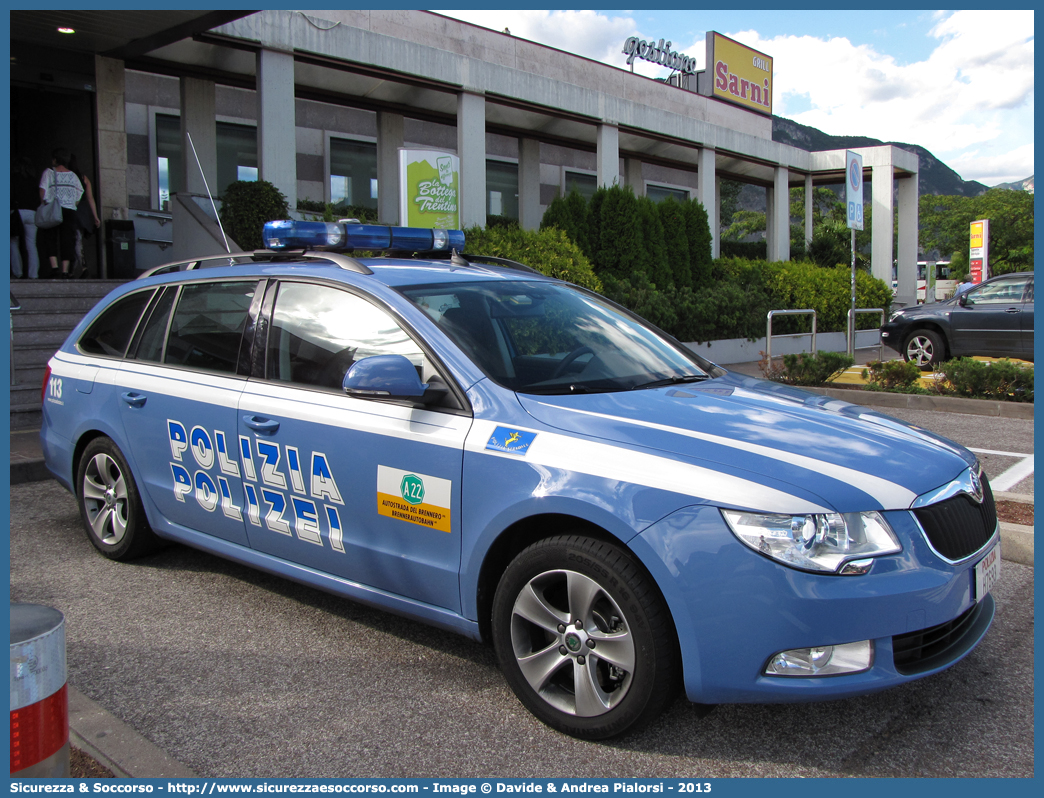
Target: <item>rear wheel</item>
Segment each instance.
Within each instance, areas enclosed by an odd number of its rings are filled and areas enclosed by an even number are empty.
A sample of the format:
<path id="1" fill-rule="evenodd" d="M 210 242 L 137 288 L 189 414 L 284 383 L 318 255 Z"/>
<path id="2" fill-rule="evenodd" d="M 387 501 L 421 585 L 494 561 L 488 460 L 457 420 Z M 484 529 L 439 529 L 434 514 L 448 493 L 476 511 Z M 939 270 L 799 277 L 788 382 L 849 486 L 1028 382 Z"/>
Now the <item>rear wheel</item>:
<path id="1" fill-rule="evenodd" d="M 77 494 L 80 511 L 90 542 L 105 556 L 114 560 L 129 560 L 157 549 L 161 541 L 149 527 L 141 500 L 132 475 L 124 457 L 114 442 L 106 437 L 99 437 L 89 443 L 80 459 L 77 475 Z"/>
<path id="2" fill-rule="evenodd" d="M 930 330 L 917 330 L 908 337 L 903 347 L 903 355 L 906 360 L 913 363 L 924 370 L 930 369 L 933 365 L 942 361 L 945 355 L 945 346 L 944 342 L 939 334 Z"/>
<path id="3" fill-rule="evenodd" d="M 580 536 L 563 536 L 540 541 L 521 552 L 507 568 L 498 586 L 493 605 L 493 638 L 502 670 L 519 699 L 539 720 L 567 734 L 588 739 L 601 739 L 641 728 L 656 717 L 674 696 L 678 671 L 678 658 L 673 628 L 665 605 L 654 585 L 626 552 L 608 543 Z"/>

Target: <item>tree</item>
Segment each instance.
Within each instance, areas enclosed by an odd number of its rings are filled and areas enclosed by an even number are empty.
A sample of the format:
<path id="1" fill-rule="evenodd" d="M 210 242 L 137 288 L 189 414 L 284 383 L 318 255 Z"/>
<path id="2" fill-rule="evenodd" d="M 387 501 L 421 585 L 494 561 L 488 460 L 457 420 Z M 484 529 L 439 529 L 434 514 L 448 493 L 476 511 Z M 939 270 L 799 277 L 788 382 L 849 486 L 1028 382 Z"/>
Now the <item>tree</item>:
<path id="1" fill-rule="evenodd" d="M 920 198 L 920 245 L 923 252 L 938 251 L 941 257 L 955 260 L 957 269 L 961 268 L 960 261 L 966 260 L 970 242 L 970 223 L 984 218 L 990 220 L 988 258 L 991 275 L 1033 269 L 1033 242 L 1034 212 L 1033 195 L 1026 192 L 997 188 L 988 190 L 976 197 L 944 196 L 927 195 Z"/>

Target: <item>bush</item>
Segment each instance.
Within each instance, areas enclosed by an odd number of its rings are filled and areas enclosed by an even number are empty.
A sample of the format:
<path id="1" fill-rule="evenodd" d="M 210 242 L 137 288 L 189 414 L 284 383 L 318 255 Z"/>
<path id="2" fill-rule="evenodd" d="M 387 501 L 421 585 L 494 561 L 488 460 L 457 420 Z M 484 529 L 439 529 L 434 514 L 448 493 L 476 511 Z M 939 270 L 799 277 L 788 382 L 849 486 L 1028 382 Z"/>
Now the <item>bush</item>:
<path id="1" fill-rule="evenodd" d="M 691 287 L 693 270 L 690 256 L 689 237 L 687 231 L 687 207 L 669 196 L 657 205 L 663 234 L 663 240 L 667 264 L 671 272 L 674 285 L 679 288 Z"/>
<path id="2" fill-rule="evenodd" d="M 308 200 L 301 200 L 297 203 L 299 211 L 306 211 L 315 215 L 308 220 L 334 222 L 339 219 L 348 218 L 358 219 L 361 223 L 374 224 L 378 223 L 378 217 L 377 210 L 363 206 L 349 205 L 342 203 L 334 204 Z"/>
<path id="3" fill-rule="evenodd" d="M 845 353 L 827 352 L 819 352 L 814 355 L 805 353 L 783 355 L 783 367 L 775 366 L 762 360 L 760 366 L 766 377 L 775 381 L 797 386 L 814 386 L 821 385 L 832 380 L 854 364 L 854 359 Z"/>
<path id="4" fill-rule="evenodd" d="M 868 362 L 867 369 L 863 370 L 862 375 L 867 381 L 870 388 L 875 390 L 896 391 L 906 391 L 917 386 L 921 377 L 921 370 L 916 364 L 901 360 Z"/>
<path id="5" fill-rule="evenodd" d="M 686 231 L 688 238 L 691 269 L 691 280 L 694 287 L 704 286 L 710 277 L 712 268 L 712 244 L 707 211 L 698 200 L 693 199 L 686 203 Z"/>
<path id="6" fill-rule="evenodd" d="M 1007 359 L 991 362 L 978 361 L 967 358 L 958 358 L 938 365 L 937 370 L 945 379 L 945 386 L 947 390 L 964 397 L 1023 402 L 1034 402 L 1033 391 L 1034 370 L 1032 366 L 1026 367 Z"/>
<path id="7" fill-rule="evenodd" d="M 465 253 L 486 255 L 514 260 L 529 266 L 544 274 L 573 283 L 598 292 L 602 292 L 602 283 L 594 273 L 590 263 L 578 247 L 569 240 L 564 232 L 554 227 L 539 231 L 526 231 L 516 227 L 469 228 L 465 232 Z"/>
<path id="8" fill-rule="evenodd" d="M 548 207 L 541 220 L 540 229 L 544 230 L 553 227 L 563 231 L 571 241 L 575 243 L 590 260 L 591 250 L 589 238 L 590 215 L 587 201 L 574 189 L 565 197 L 556 197 Z"/>
<path id="9" fill-rule="evenodd" d="M 260 181 L 237 181 L 230 183 L 222 197 L 223 203 L 220 212 L 221 221 L 227 235 L 246 251 L 263 248 L 262 231 L 265 222 L 290 218 L 287 198 L 270 182 Z"/>
<path id="10" fill-rule="evenodd" d="M 767 260 L 767 242 L 763 240 L 751 242 L 720 241 L 720 257 L 725 258 L 739 258 L 755 260 Z"/>

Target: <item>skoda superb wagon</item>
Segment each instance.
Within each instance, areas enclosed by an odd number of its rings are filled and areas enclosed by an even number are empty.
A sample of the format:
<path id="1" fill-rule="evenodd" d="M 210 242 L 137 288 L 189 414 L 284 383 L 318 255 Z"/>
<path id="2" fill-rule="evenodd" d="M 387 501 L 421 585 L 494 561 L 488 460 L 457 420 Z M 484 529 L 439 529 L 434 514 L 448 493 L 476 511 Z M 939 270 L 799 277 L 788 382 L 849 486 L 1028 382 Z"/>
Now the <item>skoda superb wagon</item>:
<path id="1" fill-rule="evenodd" d="M 89 539 L 105 557 L 126 561 L 171 540 L 494 645 L 505 678 L 525 706 L 547 725 L 581 738 L 605 738 L 652 721 L 680 689 L 698 703 L 813 701 L 869 693 L 938 672 L 971 652 L 995 615 L 990 591 L 999 576 L 998 526 L 991 489 L 974 455 L 952 442 L 858 406 L 728 372 L 605 298 L 511 262 L 462 255 L 463 233 L 337 223 L 277 222 L 266 225 L 262 252 L 170 265 L 118 288 L 85 317 L 50 362 L 43 388 L 43 445 L 48 467 L 77 500 Z M 379 257 L 352 257 L 355 250 L 383 251 Z"/>

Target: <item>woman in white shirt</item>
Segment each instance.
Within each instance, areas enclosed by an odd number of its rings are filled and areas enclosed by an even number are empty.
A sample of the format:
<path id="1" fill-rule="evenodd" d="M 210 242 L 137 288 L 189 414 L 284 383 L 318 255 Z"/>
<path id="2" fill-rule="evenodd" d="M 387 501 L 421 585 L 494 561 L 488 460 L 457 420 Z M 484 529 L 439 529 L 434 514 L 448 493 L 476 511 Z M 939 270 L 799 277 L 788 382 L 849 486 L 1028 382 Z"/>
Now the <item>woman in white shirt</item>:
<path id="1" fill-rule="evenodd" d="M 62 209 L 63 219 L 61 226 L 39 231 L 45 253 L 49 259 L 53 271 L 57 270 L 59 256 L 61 260 L 61 278 L 69 278 L 69 264 L 75 253 L 76 235 L 76 207 L 84 191 L 83 186 L 76 174 L 69 169 L 69 151 L 63 148 L 59 148 L 53 151 L 52 166 L 44 171 L 39 185 L 41 202 L 48 202 L 57 194 Z"/>

